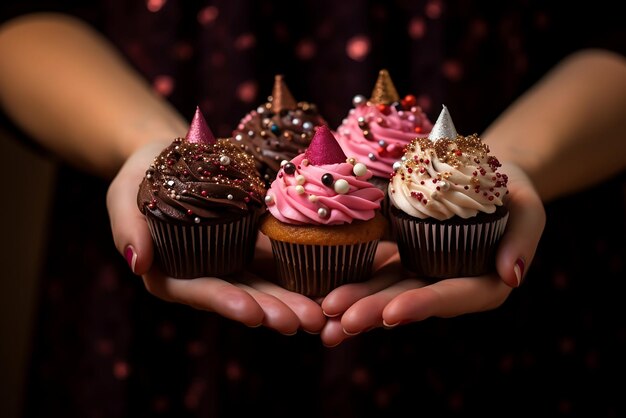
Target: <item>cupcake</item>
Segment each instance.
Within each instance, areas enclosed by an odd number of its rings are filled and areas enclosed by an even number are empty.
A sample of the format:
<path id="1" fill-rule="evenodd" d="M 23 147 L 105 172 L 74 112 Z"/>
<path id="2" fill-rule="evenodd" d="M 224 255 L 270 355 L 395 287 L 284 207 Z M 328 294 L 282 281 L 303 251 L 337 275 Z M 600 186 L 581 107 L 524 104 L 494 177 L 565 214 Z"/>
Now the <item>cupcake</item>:
<path id="1" fill-rule="evenodd" d="M 267 102 L 249 113 L 242 118 L 232 136 L 235 143 L 254 156 L 259 173 L 267 186 L 274 180 L 283 160 L 289 160 L 305 151 L 311 140 L 315 128 L 326 123 L 318 111 L 316 105 L 308 102 L 296 102 L 286 85 L 282 75 L 276 75 L 272 93 Z"/>
<path id="2" fill-rule="evenodd" d="M 504 204 L 507 193 L 507 175 L 498 171 L 501 165 L 496 157 L 490 155 L 488 146 L 475 134 L 466 137 L 458 135 L 447 109 L 444 105 L 442 111 L 428 138 L 417 138 L 408 145 L 401 161 L 395 164 L 395 170 L 389 182 L 390 218 L 393 235 L 397 242 L 403 266 L 421 277 L 435 279 L 482 275 L 495 269 L 495 252 L 508 220 L 508 210 Z"/>
<path id="3" fill-rule="evenodd" d="M 324 296 L 333 289 L 343 284 L 366 280 L 370 276 L 375 252 L 379 241 L 386 229 L 387 221 L 379 212 L 384 193 L 368 181 L 372 174 L 365 164 L 359 162 L 354 158 L 347 158 L 329 128 L 324 125 L 317 129 L 310 145 L 305 152 L 288 161 L 284 161 L 265 198 L 269 213 L 261 220 L 260 231 L 270 239 L 277 269 L 278 284 L 290 290 L 312 297 Z"/>
<path id="4" fill-rule="evenodd" d="M 177 138 L 157 156 L 147 170 L 139 188 L 137 200 L 139 208 L 146 218 L 155 245 L 157 260 L 165 273 L 176 278 L 191 278 L 203 276 L 221 276 L 236 272 L 244 268 L 252 259 L 258 227 L 258 221 L 265 210 L 263 199 L 265 188 L 257 172 L 253 158 L 227 139 L 215 139 L 200 111 L 197 109 L 186 138 Z"/>
<path id="5" fill-rule="evenodd" d="M 354 96 L 353 107 L 337 129 L 337 139 L 346 154 L 367 162 L 367 166 L 372 172 L 373 176 L 370 181 L 386 193 L 393 164 L 401 158 L 406 145 L 415 138 L 419 136 L 427 136 L 433 125 L 420 107 L 416 105 L 416 98 L 412 95 L 407 95 L 401 100 L 387 70 L 381 69 L 369 101 L 362 95 Z M 382 212 L 386 214 L 387 210 L 387 200 L 383 204 Z"/>

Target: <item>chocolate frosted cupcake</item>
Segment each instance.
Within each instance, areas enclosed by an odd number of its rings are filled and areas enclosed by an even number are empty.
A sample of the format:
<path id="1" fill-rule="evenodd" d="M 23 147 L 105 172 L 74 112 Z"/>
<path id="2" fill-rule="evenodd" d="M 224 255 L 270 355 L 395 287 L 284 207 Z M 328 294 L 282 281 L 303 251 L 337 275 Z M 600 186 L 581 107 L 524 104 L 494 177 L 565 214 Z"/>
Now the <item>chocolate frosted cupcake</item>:
<path id="1" fill-rule="evenodd" d="M 370 181 L 386 193 L 390 176 L 393 171 L 393 164 L 401 158 L 405 147 L 415 138 L 419 136 L 427 136 L 432 128 L 432 124 L 426 115 L 416 103 L 416 98 L 412 95 L 407 95 L 401 99 L 387 70 L 381 69 L 369 100 L 361 95 L 354 96 L 353 107 L 337 129 L 337 139 L 345 153 L 366 162 L 373 175 Z M 382 212 L 386 214 L 388 202 L 384 199 Z"/>
<path id="2" fill-rule="evenodd" d="M 215 139 L 198 108 L 185 138 L 177 138 L 157 156 L 146 172 L 145 176 L 139 187 L 138 206 L 147 219 L 161 267 L 168 275 L 178 278 L 191 278 L 203 276 L 221 276 L 242 270 L 252 259 L 260 215 L 265 211 L 263 201 L 265 189 L 256 169 L 253 158 L 227 139 Z"/>
<path id="3" fill-rule="evenodd" d="M 322 126 L 317 129 L 313 140 L 306 152 L 284 162 L 265 199 L 269 212 L 261 222 L 260 231 L 270 238 L 278 273 L 278 283 L 288 289 L 312 297 L 323 296 L 336 287 L 348 283 L 366 280 L 370 274 L 376 248 L 387 226 L 387 222 L 379 212 L 380 202 L 385 194 L 368 181 L 372 175 L 365 165 L 352 158 L 346 158 L 328 127 Z"/>
<path id="4" fill-rule="evenodd" d="M 495 269 L 495 253 L 508 219 L 508 210 L 503 202 L 507 194 L 507 175 L 498 171 L 500 164 L 496 157 L 489 155 L 489 149 L 476 134 L 465 137 L 457 134 L 448 110 L 444 107 L 428 138 L 417 138 L 408 145 L 401 162 L 396 163 L 395 170 L 389 184 L 390 214 L 393 234 L 397 242 L 402 262 L 405 268 L 416 273 L 420 277 L 435 279 L 482 275 Z"/>
<path id="5" fill-rule="evenodd" d="M 318 111 L 316 105 L 308 102 L 296 102 L 286 85 L 281 75 L 276 75 L 272 93 L 267 102 L 244 116 L 233 133 L 233 141 L 254 157 L 261 177 L 267 186 L 274 180 L 283 160 L 289 160 L 301 153 L 307 148 L 310 142 L 315 128 L 326 123 Z"/>

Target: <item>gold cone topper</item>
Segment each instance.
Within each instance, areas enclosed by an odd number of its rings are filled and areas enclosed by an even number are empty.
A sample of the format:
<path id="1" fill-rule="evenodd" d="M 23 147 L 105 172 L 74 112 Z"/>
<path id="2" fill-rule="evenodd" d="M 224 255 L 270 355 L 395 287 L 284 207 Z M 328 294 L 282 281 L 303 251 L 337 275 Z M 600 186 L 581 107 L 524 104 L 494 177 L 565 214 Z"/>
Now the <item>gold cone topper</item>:
<path id="1" fill-rule="evenodd" d="M 373 104 L 381 104 L 388 105 L 399 101 L 400 99 L 395 87 L 387 70 L 383 69 L 379 71 L 378 78 L 372 93 L 370 100 Z"/>
<path id="2" fill-rule="evenodd" d="M 274 113 L 278 113 L 282 110 L 293 110 L 297 108 L 297 103 L 290 92 L 285 83 L 282 75 L 276 75 L 272 93 L 272 110 Z"/>

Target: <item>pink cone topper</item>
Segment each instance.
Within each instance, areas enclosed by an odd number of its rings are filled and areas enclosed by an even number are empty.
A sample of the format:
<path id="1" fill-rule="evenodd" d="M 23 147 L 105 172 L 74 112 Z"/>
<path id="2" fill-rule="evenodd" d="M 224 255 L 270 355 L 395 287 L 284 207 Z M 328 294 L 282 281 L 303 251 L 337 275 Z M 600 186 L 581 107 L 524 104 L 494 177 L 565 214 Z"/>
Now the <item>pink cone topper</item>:
<path id="1" fill-rule="evenodd" d="M 212 132 L 208 126 L 206 121 L 201 112 L 199 107 L 196 107 L 196 111 L 193 119 L 190 125 L 190 127 L 186 135 L 187 140 L 192 143 L 196 143 L 213 144 L 217 142 Z"/>
<path id="2" fill-rule="evenodd" d="M 320 125 L 317 129 L 305 153 L 305 158 L 309 159 L 309 164 L 318 165 L 345 163 L 347 158 L 336 139 L 330 130 L 326 125 Z"/>

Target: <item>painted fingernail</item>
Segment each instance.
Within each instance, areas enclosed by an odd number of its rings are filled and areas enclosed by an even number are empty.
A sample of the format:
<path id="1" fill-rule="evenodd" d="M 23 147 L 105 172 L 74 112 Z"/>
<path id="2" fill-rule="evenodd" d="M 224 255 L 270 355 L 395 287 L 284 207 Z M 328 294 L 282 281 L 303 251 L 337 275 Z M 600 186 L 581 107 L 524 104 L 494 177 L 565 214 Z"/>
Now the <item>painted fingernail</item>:
<path id="1" fill-rule="evenodd" d="M 125 258 L 132 272 L 135 273 L 135 266 L 137 259 L 137 255 L 134 249 L 131 245 L 128 245 L 125 250 L 124 253 Z"/>
<path id="2" fill-rule="evenodd" d="M 525 267 L 525 263 L 523 259 L 521 257 L 516 260 L 514 267 L 514 271 L 517 281 L 518 288 L 521 284 L 524 272 Z"/>

